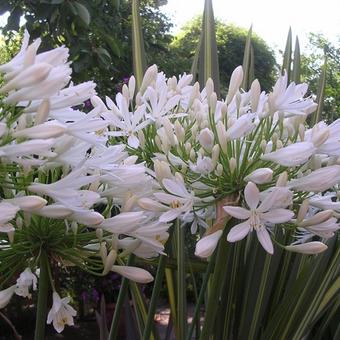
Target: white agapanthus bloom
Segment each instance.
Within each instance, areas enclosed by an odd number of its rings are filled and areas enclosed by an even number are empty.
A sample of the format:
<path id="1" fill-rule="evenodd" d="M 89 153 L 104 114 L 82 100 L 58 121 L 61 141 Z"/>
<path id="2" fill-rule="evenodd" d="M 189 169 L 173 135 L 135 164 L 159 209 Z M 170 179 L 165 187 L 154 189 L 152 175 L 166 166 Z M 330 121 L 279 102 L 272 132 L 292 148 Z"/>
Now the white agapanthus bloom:
<path id="1" fill-rule="evenodd" d="M 48 314 L 47 319 L 47 324 L 53 324 L 53 326 L 58 333 L 61 333 L 64 329 L 66 325 L 72 326 L 75 324 L 73 319 L 77 314 L 73 307 L 71 307 L 69 303 L 71 298 L 67 297 L 61 298 L 58 293 L 54 291 L 53 294 L 53 304 L 51 309 Z"/>
<path id="2" fill-rule="evenodd" d="M 32 286 L 33 291 L 37 290 L 37 279 L 36 275 L 32 272 L 30 268 L 26 268 L 20 275 L 16 282 L 16 286 L 15 293 L 20 296 L 25 297 L 31 297 L 31 293 L 30 295 L 29 290 Z"/>
<path id="3" fill-rule="evenodd" d="M 294 214 L 293 212 L 287 209 L 277 208 L 272 209 L 272 202 L 269 200 L 264 200 L 260 205 L 260 193 L 257 187 L 254 183 L 250 182 L 246 185 L 244 192 L 245 200 L 249 209 L 233 206 L 224 206 L 224 210 L 230 215 L 238 219 L 246 219 L 246 221 L 236 225 L 237 226 L 232 227 L 228 234 L 227 238 L 229 242 L 235 242 L 240 240 L 247 236 L 249 232 L 255 230 L 259 241 L 263 247 L 268 253 L 273 254 L 274 250 L 270 235 L 267 230 L 267 226 L 273 224 L 282 223 L 290 221 Z"/>

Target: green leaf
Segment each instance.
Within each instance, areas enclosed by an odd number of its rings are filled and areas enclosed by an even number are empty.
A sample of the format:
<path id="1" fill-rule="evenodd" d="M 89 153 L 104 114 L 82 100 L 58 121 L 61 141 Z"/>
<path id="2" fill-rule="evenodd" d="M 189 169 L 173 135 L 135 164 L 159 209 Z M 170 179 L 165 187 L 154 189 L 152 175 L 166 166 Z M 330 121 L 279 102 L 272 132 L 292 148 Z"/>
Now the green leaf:
<path id="1" fill-rule="evenodd" d="M 241 87 L 245 90 L 247 91 L 249 89 L 250 85 L 250 76 L 249 78 L 251 63 L 251 42 L 252 30 L 252 26 L 251 26 L 248 32 L 248 33 L 245 45 L 243 60 L 243 65 L 242 63 L 243 71 L 244 75 Z"/>
<path id="2" fill-rule="evenodd" d="M 318 122 L 322 119 L 322 115 L 324 103 L 324 99 L 326 82 L 327 62 L 327 56 L 325 53 L 324 63 L 321 70 L 321 74 L 319 80 L 318 88 L 317 93 L 317 102 L 318 106 L 316 111 L 314 114 L 315 120 L 314 118 L 314 123 Z"/>
<path id="3" fill-rule="evenodd" d="M 140 8 L 139 0 L 132 0 L 132 41 L 133 63 L 133 68 L 136 79 L 137 88 L 140 88 L 143 78 L 144 72 L 146 68 L 146 59 L 144 47 L 144 42 L 141 23 L 140 12 L 139 8 Z"/>
<path id="4" fill-rule="evenodd" d="M 89 11 L 88 10 L 84 5 L 78 2 L 74 2 L 74 6 L 76 7 L 78 16 L 79 16 L 84 23 L 88 26 L 89 25 L 91 20 Z"/>
<path id="5" fill-rule="evenodd" d="M 299 40 L 297 36 L 296 38 L 294 51 L 293 68 L 293 75 L 292 80 L 297 84 L 301 83 L 301 60 L 300 51 Z"/>
<path id="6" fill-rule="evenodd" d="M 283 58 L 282 70 L 281 70 L 283 75 L 284 73 L 285 69 L 286 70 L 288 78 L 288 84 L 290 81 L 290 75 L 292 56 L 292 31 L 290 27 L 289 30 L 287 38 L 286 45 Z"/>
<path id="7" fill-rule="evenodd" d="M 199 80 L 201 87 L 205 86 L 206 82 L 211 77 L 214 83 L 214 88 L 218 98 L 220 94 L 220 79 L 219 72 L 218 53 L 217 48 L 215 26 L 215 22 L 212 4 L 212 0 L 206 0 L 204 9 L 202 27 L 202 37 L 200 40 L 199 65 Z"/>

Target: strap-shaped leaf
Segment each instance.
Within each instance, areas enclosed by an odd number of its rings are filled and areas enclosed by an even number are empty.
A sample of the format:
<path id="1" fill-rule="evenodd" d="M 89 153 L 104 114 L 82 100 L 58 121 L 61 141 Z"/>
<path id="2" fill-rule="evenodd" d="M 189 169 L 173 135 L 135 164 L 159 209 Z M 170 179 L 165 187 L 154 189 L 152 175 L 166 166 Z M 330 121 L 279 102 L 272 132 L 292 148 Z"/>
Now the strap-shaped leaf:
<path id="1" fill-rule="evenodd" d="M 297 84 L 301 83 L 301 62 L 300 49 L 299 40 L 297 36 L 296 38 L 294 51 L 293 68 L 293 72 L 292 81 L 293 81 Z"/>
<path id="2" fill-rule="evenodd" d="M 290 76 L 292 57 L 292 31 L 290 27 L 289 29 L 285 49 L 283 57 L 282 71 L 282 75 L 286 69 L 287 72 L 288 80 L 288 84 L 290 81 Z"/>
<path id="3" fill-rule="evenodd" d="M 216 39 L 215 24 L 213 9 L 212 4 L 212 0 L 206 0 L 204 9 L 202 25 L 202 37 L 200 42 L 199 63 L 199 81 L 202 87 L 204 86 L 207 80 L 211 77 L 214 82 L 214 87 L 215 91 L 219 97 L 220 84 L 218 56 Z"/>
<path id="4" fill-rule="evenodd" d="M 315 117 L 314 122 L 315 123 L 319 122 L 322 118 L 322 114 L 324 103 L 324 97 L 326 82 L 327 62 L 327 56 L 325 53 L 324 63 L 322 67 L 320 76 L 319 81 L 317 93 L 317 102 L 318 106 L 316 112 L 314 113 Z"/>
<path id="5" fill-rule="evenodd" d="M 242 83 L 241 87 L 245 90 L 248 90 L 250 86 L 250 79 L 249 75 L 251 64 L 251 44 L 252 30 L 252 26 L 251 26 L 248 32 L 245 45 L 243 60 L 243 66 L 242 64 L 244 74 Z"/>
<path id="6" fill-rule="evenodd" d="M 132 0 L 132 43 L 133 63 L 133 67 L 134 73 L 136 80 L 137 88 L 140 88 L 143 79 L 143 75 L 146 68 L 146 60 L 144 44 L 140 14 L 139 10 L 140 6 L 139 0 Z"/>

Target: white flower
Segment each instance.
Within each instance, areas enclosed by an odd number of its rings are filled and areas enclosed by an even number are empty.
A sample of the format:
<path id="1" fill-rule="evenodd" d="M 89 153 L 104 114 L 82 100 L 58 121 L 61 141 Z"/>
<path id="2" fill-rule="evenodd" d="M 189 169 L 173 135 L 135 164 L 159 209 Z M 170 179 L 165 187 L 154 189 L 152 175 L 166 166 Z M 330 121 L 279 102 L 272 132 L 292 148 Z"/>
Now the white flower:
<path id="1" fill-rule="evenodd" d="M 203 258 L 207 258 L 208 257 L 212 254 L 216 247 L 220 238 L 222 235 L 222 230 L 219 230 L 209 235 L 205 236 L 204 236 L 197 242 L 195 250 L 195 255 Z"/>
<path id="2" fill-rule="evenodd" d="M 270 182 L 272 180 L 273 172 L 274 171 L 269 168 L 260 168 L 255 170 L 244 178 L 246 182 L 252 182 L 256 184 L 262 184 Z"/>
<path id="3" fill-rule="evenodd" d="M 190 161 L 190 169 L 194 172 L 204 175 L 208 175 L 210 173 L 214 170 L 214 166 L 211 158 L 204 156 L 203 158 L 201 154 L 199 154 L 197 160 L 196 164 L 192 164 Z"/>
<path id="4" fill-rule="evenodd" d="M 227 140 L 234 140 L 243 137 L 247 136 L 255 127 L 255 125 L 253 122 L 254 115 L 252 114 L 245 114 L 240 117 L 228 128 L 226 132 L 226 136 Z"/>
<path id="5" fill-rule="evenodd" d="M 263 201 L 259 206 L 260 195 L 259 191 L 255 184 L 249 182 L 246 186 L 244 192 L 245 200 L 249 208 L 249 210 L 242 207 L 228 206 L 224 206 L 224 210 L 230 215 L 239 219 L 247 219 L 246 221 L 235 226 L 229 231 L 227 238 L 228 242 L 235 242 L 240 240 L 247 236 L 250 231 L 255 230 L 259 241 L 263 247 L 268 253 L 273 254 L 274 250 L 271 238 L 265 226 L 269 224 L 283 223 L 288 221 L 293 217 L 294 213 L 287 209 L 277 208 L 272 209 L 272 203 L 267 200 Z"/>
<path id="6" fill-rule="evenodd" d="M 316 105 L 311 98 L 303 98 L 307 91 L 308 87 L 306 84 L 298 84 L 292 83 L 287 87 L 287 80 L 288 82 L 287 71 L 285 74 L 279 78 L 273 88 L 273 92 L 269 94 L 268 100 L 269 108 L 271 113 L 280 112 L 284 112 L 287 117 L 297 115 L 305 115 L 314 111 L 316 107 Z"/>
<path id="7" fill-rule="evenodd" d="M 76 316 L 76 311 L 69 305 L 70 299 L 69 297 L 61 298 L 57 292 L 53 292 L 53 304 L 51 309 L 48 314 L 47 321 L 48 325 L 53 322 L 53 326 L 58 333 L 60 333 L 64 330 L 65 324 L 70 326 L 74 325 L 73 317 Z"/>
<path id="8" fill-rule="evenodd" d="M 307 243 L 290 245 L 285 247 L 286 250 L 299 253 L 305 254 L 309 254 L 311 255 L 320 253 L 324 251 L 328 248 L 324 243 L 316 241 L 312 241 Z"/>
<path id="9" fill-rule="evenodd" d="M 134 148 L 138 148 L 139 144 L 139 141 L 136 133 L 148 125 L 150 121 L 144 117 L 146 112 L 144 105 L 137 107 L 136 111 L 132 112 L 129 111 L 128 104 L 125 99 L 120 93 L 116 97 L 118 108 L 116 107 L 111 111 L 105 111 L 102 115 L 109 124 L 110 125 L 118 129 L 117 131 L 109 131 L 107 135 L 114 136 L 128 136 L 128 145 Z"/>
<path id="10" fill-rule="evenodd" d="M 16 282 L 16 286 L 15 293 L 20 296 L 25 297 L 31 297 L 31 294 L 29 293 L 29 289 L 32 285 L 34 292 L 37 288 L 37 278 L 32 272 L 30 268 L 26 268 L 20 275 Z"/>
<path id="11" fill-rule="evenodd" d="M 4 308 L 9 302 L 15 291 L 16 287 L 16 285 L 13 285 L 8 288 L 1 291 L 0 292 L 0 309 Z"/>
<path id="12" fill-rule="evenodd" d="M 169 193 L 156 192 L 154 195 L 161 203 L 169 205 L 169 210 L 161 214 L 160 219 L 161 222 L 169 222 L 175 219 L 184 213 L 189 213 L 193 207 L 194 203 L 198 203 L 200 200 L 192 193 L 188 192 L 183 181 L 177 178 L 175 179 L 163 179 L 162 183 L 164 187 Z"/>

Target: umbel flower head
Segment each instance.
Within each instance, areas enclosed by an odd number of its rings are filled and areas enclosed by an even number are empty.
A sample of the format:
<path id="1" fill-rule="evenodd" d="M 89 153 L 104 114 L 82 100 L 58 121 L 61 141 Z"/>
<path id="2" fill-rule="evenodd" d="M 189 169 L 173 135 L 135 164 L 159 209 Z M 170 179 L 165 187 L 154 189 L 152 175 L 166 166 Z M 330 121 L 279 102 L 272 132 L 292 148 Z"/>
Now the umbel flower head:
<path id="1" fill-rule="evenodd" d="M 149 196 L 139 198 L 139 206 L 159 216 L 160 221 L 169 222 L 178 218 L 183 226 L 189 224 L 193 233 L 199 228 L 207 229 L 197 246 L 196 254 L 200 256 L 210 256 L 222 234 L 217 230 L 223 230 L 224 224 L 218 221 L 218 207 L 223 200 L 234 195 L 239 196 L 237 206 L 225 206 L 225 215 L 246 221 L 232 227 L 227 237 L 230 242 L 241 240 L 254 230 L 265 251 L 274 253 L 274 244 L 284 247 L 275 237 L 277 229 L 296 237 L 290 241 L 304 242 L 313 237 L 332 233 L 339 228 L 337 221 L 302 230 L 294 219 L 304 199 L 310 199 L 325 192 L 335 190 L 340 181 L 338 159 L 339 142 L 335 137 L 340 125 L 340 119 L 329 125 L 322 121 L 309 128 L 306 119 L 317 108 L 311 97 L 305 97 L 308 88 L 306 84 L 287 84 L 287 74 L 280 76 L 270 94 L 262 92 L 258 81 L 254 80 L 248 92 L 240 88 L 243 75 L 242 67 L 238 67 L 233 74 L 226 99 L 219 100 L 216 95 L 213 82 L 210 78 L 201 92 L 198 84 L 191 85 L 192 76 L 186 74 L 168 79 L 154 64 L 146 72 L 141 90 L 137 91 L 135 87 L 126 86 L 116 97 L 116 101 L 109 99 L 101 105 L 107 111 L 106 116 L 112 116 L 112 123 L 109 127 L 111 135 L 127 136 L 124 140 L 129 154 L 145 161 L 159 185 Z M 138 129 L 134 133 L 133 146 L 121 123 L 138 119 Z M 314 215 L 323 209 L 319 208 L 307 213 Z M 321 227 L 329 231 L 315 233 Z M 211 227 L 207 225 L 206 220 L 212 221 Z"/>
<path id="2" fill-rule="evenodd" d="M 8 304 L 13 293 L 27 299 L 39 287 L 35 273 L 40 266 L 41 261 L 46 257 L 53 291 L 53 305 L 47 320 L 60 333 L 66 325 L 72 325 L 76 312 L 69 304 L 69 298 L 60 298 L 53 286 L 58 277 L 53 277 L 53 268 L 57 267 L 61 270 L 70 265 L 97 276 L 104 276 L 113 271 L 132 280 L 146 284 L 154 279 L 145 269 L 126 265 L 126 258 L 130 253 L 145 258 L 151 258 L 163 253 L 169 226 L 165 221 L 160 221 L 158 214 L 142 208 L 138 203 L 139 198 L 149 197 L 158 185 L 143 163 L 138 163 L 136 157 L 129 155 L 124 144 L 119 144 L 111 134 L 113 121 L 101 100 L 95 96 L 95 84 L 91 82 L 75 85 L 71 81 L 71 68 L 68 60 L 68 48 L 61 47 L 39 54 L 40 38 L 29 45 L 29 34 L 25 32 L 21 50 L 10 62 L 0 66 L 5 82 L 0 91 L 5 97 L 0 102 L 0 272 L 2 280 L 0 284 L 0 309 Z M 87 113 L 82 112 L 83 102 L 89 98 L 92 102 L 94 109 Z M 125 109 L 123 100 L 116 110 Z"/>

